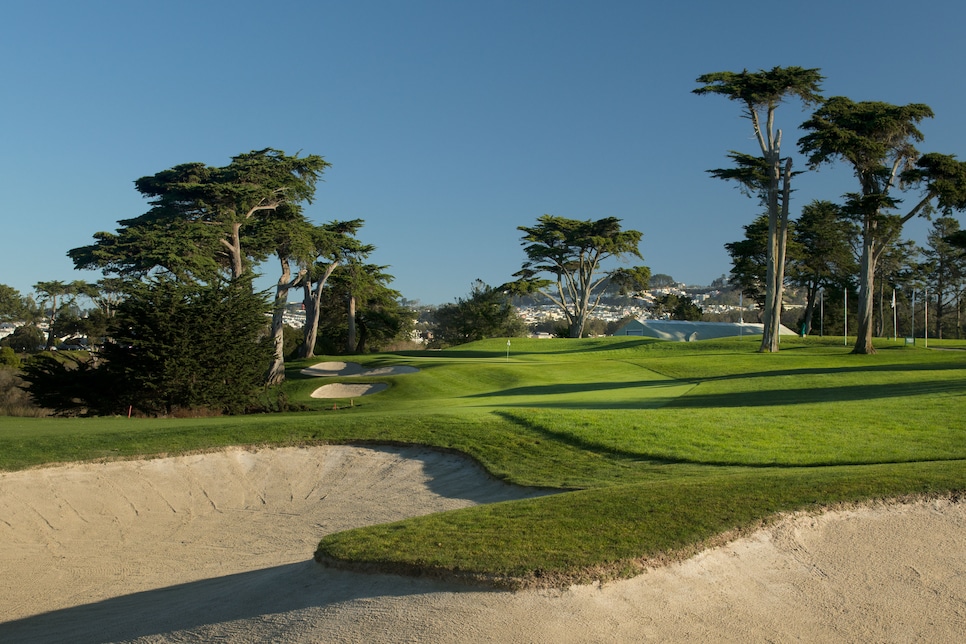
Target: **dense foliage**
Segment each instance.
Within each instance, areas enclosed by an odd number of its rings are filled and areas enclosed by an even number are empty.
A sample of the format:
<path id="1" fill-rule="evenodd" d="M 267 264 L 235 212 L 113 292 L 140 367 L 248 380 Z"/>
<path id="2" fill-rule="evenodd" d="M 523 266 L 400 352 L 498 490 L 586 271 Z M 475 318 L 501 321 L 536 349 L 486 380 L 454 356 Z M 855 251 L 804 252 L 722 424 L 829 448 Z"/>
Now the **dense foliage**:
<path id="1" fill-rule="evenodd" d="M 135 412 L 146 415 L 167 415 L 202 410 L 206 413 L 240 413 L 254 405 L 261 388 L 273 351 L 267 332 L 267 304 L 263 296 L 252 293 L 249 281 L 193 285 L 170 279 L 156 279 L 147 283 L 133 282 L 127 298 L 119 305 L 110 330 L 112 339 L 94 359 L 83 353 L 40 354 L 26 363 L 23 375 L 36 402 L 63 415 L 105 415 Z"/>
<path id="2" fill-rule="evenodd" d="M 0 322 L 15 321 L 22 321 L 27 313 L 28 305 L 28 301 L 16 289 L 4 284 L 0 284 Z"/>
<path id="3" fill-rule="evenodd" d="M 673 293 L 669 293 L 656 300 L 652 310 L 652 315 L 656 318 L 663 318 L 675 320 L 694 321 L 698 321 L 702 320 L 703 314 L 702 308 L 694 303 L 688 296 L 681 296 Z"/>
<path id="4" fill-rule="evenodd" d="M 606 270 L 605 263 L 609 260 L 626 259 L 630 257 L 643 258 L 638 248 L 642 237 L 641 231 L 622 229 L 620 219 L 613 217 L 582 221 L 551 215 L 542 215 L 534 226 L 518 226 L 524 234 L 521 242 L 528 259 L 514 276 L 516 280 L 501 287 L 518 294 L 540 293 L 562 311 L 568 320 L 570 338 L 582 337 L 587 320 L 600 302 L 607 284 L 617 285 L 622 293 L 640 291 L 647 288 L 651 270 L 644 266 Z"/>
<path id="5" fill-rule="evenodd" d="M 469 295 L 465 298 L 458 298 L 456 302 L 440 306 L 434 313 L 433 337 L 435 346 L 451 346 L 488 338 L 503 337 L 509 338 L 523 335 L 526 329 L 523 321 L 510 302 L 509 296 L 501 290 L 488 285 L 477 279 L 473 284 Z"/>

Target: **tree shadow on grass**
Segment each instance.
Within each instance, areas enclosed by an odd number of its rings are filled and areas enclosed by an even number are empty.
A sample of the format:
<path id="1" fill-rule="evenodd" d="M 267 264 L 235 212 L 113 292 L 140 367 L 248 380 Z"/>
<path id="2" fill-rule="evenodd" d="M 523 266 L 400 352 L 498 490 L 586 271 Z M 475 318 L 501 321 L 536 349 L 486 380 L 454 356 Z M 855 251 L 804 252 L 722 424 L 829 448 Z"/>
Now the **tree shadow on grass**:
<path id="1" fill-rule="evenodd" d="M 779 389 L 738 392 L 727 392 L 707 394 L 693 393 L 668 401 L 666 408 L 721 408 L 779 406 L 839 402 L 850 402 L 902 397 L 911 397 L 942 394 L 959 396 L 966 394 L 966 379 L 954 380 L 945 379 L 913 382 Z"/>
<path id="2" fill-rule="evenodd" d="M 779 369 L 765 371 L 736 373 L 698 378 L 694 379 L 695 382 L 707 382 L 786 376 L 811 376 L 826 375 L 830 376 L 863 373 L 925 372 L 930 371 L 952 371 L 966 369 L 966 361 L 939 361 L 941 362 L 913 363 L 874 364 L 837 367 L 826 367 Z"/>
<path id="3" fill-rule="evenodd" d="M 568 344 L 569 339 L 559 339 L 559 349 L 535 350 L 530 351 L 518 348 L 518 344 L 513 344 L 511 339 L 510 357 L 534 355 L 551 355 L 604 352 L 615 352 L 638 348 L 645 345 L 653 344 L 661 341 L 651 338 L 632 337 L 626 340 L 614 341 L 608 338 L 606 342 L 595 343 L 591 340 L 585 339 L 581 340 L 577 351 L 572 344 Z M 411 357 L 428 358 L 466 359 L 471 358 L 505 358 L 507 354 L 505 347 L 493 350 L 463 349 L 456 347 L 434 351 L 398 351 L 394 355 Z M 550 344 L 540 344 L 545 349 Z M 539 340 L 540 343 L 547 343 L 547 340 Z"/>
<path id="4" fill-rule="evenodd" d="M 641 380 L 639 381 L 581 382 L 577 383 L 557 383 L 553 384 L 517 387 L 468 395 L 464 398 L 484 398 L 514 396 L 578 395 L 590 392 L 626 389 L 681 387 L 683 383 L 679 381 L 657 380 Z"/>
<path id="5" fill-rule="evenodd" d="M 534 433 L 542 438 L 574 448 L 582 451 L 599 454 L 607 457 L 632 462 L 636 464 L 651 464 L 664 465 L 689 463 L 689 461 L 679 459 L 660 457 L 627 450 L 618 449 L 587 440 L 569 433 L 556 431 L 546 426 L 518 416 L 511 412 L 495 412 L 496 415 L 528 432 Z"/>
<path id="6" fill-rule="evenodd" d="M 486 400 L 488 405 L 503 407 L 554 408 L 567 409 L 653 409 L 663 407 L 692 387 L 692 383 L 674 380 L 641 380 L 635 381 L 585 382 L 517 387 L 468 395 L 464 399 Z M 613 399 L 613 393 L 625 389 L 629 395 L 621 399 Z M 526 401 L 514 402 L 513 398 L 528 398 Z"/>

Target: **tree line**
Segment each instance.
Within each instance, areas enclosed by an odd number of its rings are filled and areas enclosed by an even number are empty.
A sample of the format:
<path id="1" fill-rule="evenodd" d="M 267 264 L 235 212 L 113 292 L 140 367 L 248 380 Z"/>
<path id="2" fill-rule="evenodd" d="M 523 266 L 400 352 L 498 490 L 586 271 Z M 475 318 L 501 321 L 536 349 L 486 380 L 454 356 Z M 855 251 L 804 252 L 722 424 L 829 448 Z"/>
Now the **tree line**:
<path id="1" fill-rule="evenodd" d="M 776 124 L 776 110 L 784 101 L 797 99 L 806 106 L 817 106 L 811 117 L 799 126 L 805 133 L 798 141 L 799 152 L 805 156 L 808 170 L 839 163 L 851 170 L 858 183 L 857 190 L 842 195 L 842 203 L 812 202 L 799 219 L 803 244 L 816 244 L 812 254 L 819 252 L 819 244 L 831 243 L 836 251 L 849 244 L 856 262 L 851 265 L 845 252 L 825 268 L 842 276 L 852 270 L 858 293 L 857 331 L 853 353 L 874 353 L 876 279 L 881 262 L 897 250 L 903 225 L 914 217 L 940 214 L 950 223 L 952 212 L 966 209 L 966 164 L 952 155 L 935 152 L 921 153 L 915 146 L 924 139 L 918 125 L 935 114 L 924 104 L 895 105 L 876 101 L 854 101 L 844 96 L 822 98 L 820 70 L 797 67 L 777 68 L 755 72 L 717 72 L 699 76 L 694 94 L 719 94 L 739 104 L 745 117 L 750 121 L 758 149 L 755 154 L 731 151 L 734 167 L 710 170 L 713 177 L 734 181 L 765 206 L 765 219 L 746 228 L 746 241 L 764 238 L 764 271 L 754 278 L 757 287 L 742 286 L 761 298 L 765 331 L 760 350 L 778 351 L 778 331 L 789 246 L 791 184 L 796 174 L 791 156 L 782 155 L 782 131 Z M 746 262 L 751 255 L 733 244 L 727 247 L 737 265 L 733 275 L 747 278 L 754 267 Z M 822 276 L 810 284 L 812 289 L 835 284 Z M 904 196 L 912 196 L 911 206 L 903 202 Z M 805 236 L 817 232 L 819 237 Z"/>
<path id="2" fill-rule="evenodd" d="M 963 287 L 963 234 L 951 213 L 966 210 L 966 164 L 950 154 L 922 153 L 914 146 L 923 140 L 919 122 L 935 115 L 926 104 L 899 105 L 821 96 L 821 70 L 798 67 L 776 67 L 756 72 L 715 72 L 699 76 L 693 94 L 716 94 L 738 103 L 751 128 L 757 148 L 754 152 L 730 151 L 731 167 L 708 170 L 711 177 L 736 182 L 744 193 L 758 200 L 765 212 L 745 227 L 745 239 L 725 244 L 732 259 L 732 281 L 759 306 L 763 328 L 760 352 L 778 351 L 786 282 L 806 290 L 806 306 L 801 330 L 809 333 L 819 298 L 826 291 L 854 289 L 858 296 L 855 354 L 874 354 L 873 336 L 882 334 L 884 317 L 881 310 L 885 285 L 908 291 L 931 282 L 937 300 L 935 322 L 940 338 L 947 310 L 955 299 L 957 315 Z M 514 279 L 496 290 L 517 295 L 539 295 L 562 311 L 568 322 L 570 337 L 580 337 L 607 284 L 615 284 L 630 293 L 647 288 L 650 272 L 646 266 L 603 270 L 603 261 L 640 257 L 640 231 L 622 229 L 617 217 L 583 221 L 545 214 L 532 226 L 521 226 L 526 260 Z M 792 182 L 800 174 L 791 155 L 783 154 L 783 131 L 777 124 L 778 107 L 791 99 L 815 110 L 799 128 L 806 133 L 796 143 L 810 171 L 825 165 L 844 164 L 858 180 L 857 190 L 841 195 L 841 203 L 819 199 L 804 206 L 798 219 L 792 220 Z M 911 218 L 937 216 L 927 249 L 919 249 L 926 260 L 912 267 L 910 243 L 900 241 L 902 228 Z M 489 287 L 484 284 L 474 289 L 475 298 L 481 298 Z M 876 285 L 880 311 L 876 313 Z M 682 310 L 680 316 L 695 315 Z"/>
<path id="3" fill-rule="evenodd" d="M 233 413 L 263 404 L 267 390 L 283 381 L 288 342 L 283 321 L 290 291 L 300 292 L 305 318 L 296 357 L 310 358 L 320 346 L 328 352 L 357 352 L 407 334 L 412 325 L 411 314 L 402 308 L 386 267 L 367 262 L 375 248 L 358 240 L 362 219 L 313 224 L 304 214 L 303 206 L 313 201 L 317 182 L 330 164 L 317 155 L 291 156 L 271 148 L 238 155 L 222 167 L 190 162 L 135 180 L 135 188 L 148 200 L 149 210 L 137 217 L 119 221 L 116 231 L 95 233 L 94 243 L 67 251 L 77 269 L 100 269 L 106 278 L 96 284 L 40 282 L 35 287 L 48 313 L 47 350 L 70 317 L 70 305 L 82 294 L 98 304 L 95 314 L 86 316 L 91 337 L 100 330 L 100 349 L 89 356 L 40 356 L 23 367 L 33 394 L 54 410 L 91 413 L 172 413 L 174 409 L 204 408 Z M 10 319 L 36 319 L 40 308 L 8 287 L 0 289 L 0 315 Z M 256 268 L 274 262 L 278 277 L 271 300 L 254 288 Z M 329 331 L 323 343 L 318 336 L 320 326 Z M 340 349 L 331 346 L 335 337 L 343 340 Z M 104 323 L 96 331 L 90 317 Z"/>
<path id="4" fill-rule="evenodd" d="M 336 337 L 348 353 L 406 333 L 413 322 L 384 266 L 367 263 L 375 248 L 359 240 L 360 219 L 314 224 L 303 213 L 329 163 L 317 155 L 299 156 L 268 148 L 234 156 L 225 167 L 190 162 L 135 180 L 135 188 L 150 205 L 144 215 L 119 221 L 115 232 L 96 232 L 93 243 L 67 252 L 76 268 L 100 270 L 106 277 L 96 284 L 41 282 L 34 286 L 49 308 L 47 350 L 70 316 L 57 317 L 67 303 L 84 294 L 97 304 L 97 313 L 83 323 L 103 333 L 105 350 L 100 364 L 67 365 L 65 360 L 39 360 L 28 376 L 37 382 L 87 370 L 120 383 L 134 383 L 132 358 L 143 354 L 142 369 L 184 369 L 160 362 L 191 353 L 181 336 L 228 362 L 235 351 L 260 357 L 262 343 L 270 349 L 262 374 L 244 369 L 243 397 L 221 406 L 231 411 L 260 387 L 278 385 L 284 378 L 287 341 L 283 319 L 291 291 L 299 292 L 305 315 L 297 357 L 310 358 L 321 345 L 330 353 Z M 966 208 L 966 164 L 947 154 L 918 152 L 919 122 L 934 115 L 926 104 L 896 105 L 820 95 L 823 78 L 817 69 L 775 67 L 757 72 L 717 72 L 699 76 L 694 94 L 718 94 L 738 103 L 751 125 L 757 149 L 754 153 L 731 151 L 732 167 L 709 170 L 712 177 L 735 182 L 762 205 L 765 213 L 745 227 L 745 239 L 725 245 L 733 260 L 732 280 L 760 306 L 764 328 L 760 351 L 776 351 L 786 282 L 807 290 L 804 329 L 810 328 L 817 295 L 827 289 L 856 287 L 858 293 L 856 353 L 873 353 L 877 319 L 874 308 L 876 287 L 898 286 L 910 248 L 900 240 L 902 226 L 913 217 L 939 214 L 926 260 L 936 278 L 940 316 L 951 294 L 962 292 L 962 234 L 951 214 Z M 469 297 L 436 310 L 437 327 L 447 343 L 521 332 L 508 301 L 512 296 L 538 296 L 558 307 L 566 318 L 568 336 L 580 338 L 607 288 L 635 294 L 648 287 L 651 272 L 645 265 L 625 266 L 627 260 L 640 259 L 641 231 L 623 229 L 617 217 L 583 220 L 545 214 L 534 225 L 518 227 L 526 259 L 511 280 L 497 287 L 475 282 Z M 797 145 L 809 169 L 841 162 L 857 177 L 858 189 L 842 196 L 842 202 L 813 201 L 792 220 L 792 182 L 801 172 L 782 150 L 783 132 L 775 120 L 779 106 L 790 99 L 815 108 Z M 160 397 L 136 403 L 145 413 L 196 405 L 218 406 L 202 397 L 182 399 Z M 40 315 L 7 286 L 0 289 L 0 315 Z M 254 291 L 255 268 L 274 264 L 278 275 L 270 302 Z M 228 326 L 226 318 L 205 318 L 205 311 L 219 311 L 240 325 L 232 335 L 215 329 Z M 696 316 L 683 302 L 661 302 L 663 308 Z M 149 351 L 147 336 L 170 339 Z M 190 319 L 190 329 L 161 328 L 166 319 L 174 326 Z M 254 321 L 272 317 L 267 336 Z M 106 410 L 105 404 L 77 400 L 77 405 Z M 116 405 L 136 406 L 133 392 Z M 238 309 L 233 314 L 221 307 L 229 301 Z M 165 303 L 162 317 L 149 312 Z"/>

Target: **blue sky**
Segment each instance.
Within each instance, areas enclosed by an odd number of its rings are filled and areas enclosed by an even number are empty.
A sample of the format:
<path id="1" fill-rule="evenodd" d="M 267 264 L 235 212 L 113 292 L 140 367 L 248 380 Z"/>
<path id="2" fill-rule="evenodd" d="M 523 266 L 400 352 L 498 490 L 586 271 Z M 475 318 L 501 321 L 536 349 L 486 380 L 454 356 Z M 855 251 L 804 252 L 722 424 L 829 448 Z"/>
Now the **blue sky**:
<path id="1" fill-rule="evenodd" d="M 361 239 L 378 247 L 370 260 L 388 267 L 404 297 L 435 305 L 466 295 L 476 277 L 494 285 L 508 281 L 524 260 L 518 228 L 545 213 L 580 219 L 614 216 L 643 233 L 642 254 L 652 270 L 692 284 L 706 284 L 731 268 L 722 244 L 742 238 L 742 227 L 761 212 L 757 203 L 704 171 L 727 165 L 727 150 L 756 151 L 748 122 L 726 98 L 690 94 L 703 72 L 794 66 L 821 68 L 825 96 L 931 105 L 937 116 L 921 126 L 926 138 L 920 149 L 966 156 L 966 90 L 962 28 L 966 5 L 950 0 L 913 5 L 889 0 L 764 3 L 607 1 L 319 1 L 68 2 L 38 0 L 5 4 L 1 11 L 0 65 L 5 93 L 0 109 L 0 183 L 3 187 L 0 281 L 28 294 L 39 280 L 97 279 L 98 274 L 75 271 L 65 252 L 147 209 L 132 181 L 186 161 L 226 165 L 232 155 L 266 147 L 322 156 L 332 164 L 306 213 L 318 222 L 362 217 Z M 838 165 L 799 177 L 792 216 L 810 199 L 834 199 L 855 187 L 846 167 Z M 793 153 L 806 112 L 791 103 L 778 112 L 787 153 Z M 906 235 L 923 243 L 927 223 L 908 226 Z M 275 280 L 273 264 L 265 264 L 266 286 Z"/>

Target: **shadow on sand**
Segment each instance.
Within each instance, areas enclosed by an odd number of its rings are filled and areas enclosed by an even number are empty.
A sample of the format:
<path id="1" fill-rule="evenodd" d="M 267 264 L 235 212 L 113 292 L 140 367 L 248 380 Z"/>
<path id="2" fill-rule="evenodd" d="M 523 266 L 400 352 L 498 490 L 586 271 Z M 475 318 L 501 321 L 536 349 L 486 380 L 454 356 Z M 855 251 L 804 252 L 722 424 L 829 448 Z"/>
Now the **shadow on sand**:
<path id="1" fill-rule="evenodd" d="M 399 597 L 445 591 L 474 592 L 474 588 L 434 580 L 379 574 L 354 573 L 326 568 L 312 560 L 142 592 L 46 613 L 0 624 L 0 642 L 111 642 L 161 637 L 180 632 L 202 642 L 216 631 L 224 632 L 227 623 L 254 619 L 267 625 L 275 619 L 282 631 L 289 621 L 279 616 L 306 609 L 315 609 L 313 619 L 324 618 L 326 609 L 357 600 L 365 600 L 381 597 Z"/>
<path id="2" fill-rule="evenodd" d="M 302 614 L 302 623 L 309 618 L 314 632 L 325 628 L 325 618 L 346 610 L 346 605 L 380 598 L 409 597 L 438 592 L 457 591 L 462 593 L 489 590 L 435 579 L 335 570 L 310 560 L 134 593 L 5 622 L 0 614 L 0 642 L 118 642 L 144 638 L 150 641 L 209 641 L 229 633 L 229 640 L 260 641 L 265 633 L 291 634 L 299 629 L 299 617 L 287 618 L 283 614 L 311 610 L 311 617 Z M 384 453 L 422 462 L 427 479 L 423 484 L 441 496 L 486 503 L 545 495 L 551 491 L 511 486 L 492 478 L 472 458 L 421 447 L 365 446 L 364 450 Z M 257 624 L 258 633 L 250 633 L 251 625 L 230 623 L 244 621 Z M 127 566 L 137 567 L 138 561 L 128 561 Z M 403 515 L 388 520 L 402 519 Z"/>

